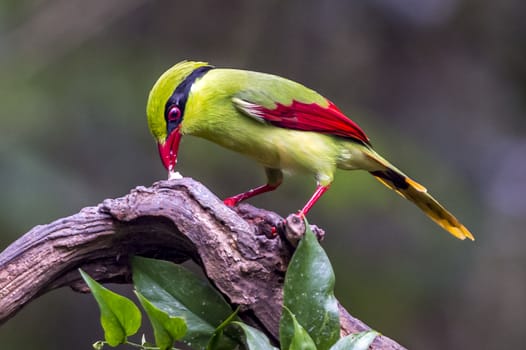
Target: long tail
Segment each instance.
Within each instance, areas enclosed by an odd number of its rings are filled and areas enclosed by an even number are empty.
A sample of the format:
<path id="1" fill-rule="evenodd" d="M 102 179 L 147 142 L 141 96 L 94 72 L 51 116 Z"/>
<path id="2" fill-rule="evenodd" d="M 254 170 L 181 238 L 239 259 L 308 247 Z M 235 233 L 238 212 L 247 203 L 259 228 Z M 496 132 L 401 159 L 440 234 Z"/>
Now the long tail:
<path id="1" fill-rule="evenodd" d="M 460 223 L 458 219 L 453 215 L 428 193 L 426 188 L 408 177 L 395 167 L 372 150 L 372 153 L 367 152 L 366 157 L 380 165 L 378 170 L 370 171 L 373 176 L 387 187 L 397 192 L 398 194 L 412 202 L 422 210 L 426 215 L 451 234 L 463 241 L 466 237 L 474 241 L 474 237 L 466 227 Z"/>

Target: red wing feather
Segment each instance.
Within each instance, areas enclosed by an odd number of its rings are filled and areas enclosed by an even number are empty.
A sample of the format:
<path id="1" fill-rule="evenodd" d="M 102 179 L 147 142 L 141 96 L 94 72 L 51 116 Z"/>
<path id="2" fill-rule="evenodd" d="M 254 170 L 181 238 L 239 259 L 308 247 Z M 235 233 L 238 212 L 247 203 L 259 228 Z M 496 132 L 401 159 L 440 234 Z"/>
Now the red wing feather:
<path id="1" fill-rule="evenodd" d="M 268 109 L 262 106 L 255 107 L 253 111 L 261 118 L 271 124 L 279 127 L 297 130 L 319 132 L 341 137 L 350 138 L 369 144 L 369 139 L 363 131 L 357 124 L 347 117 L 330 101 L 328 107 L 323 107 L 315 103 L 305 103 L 293 101 L 291 105 L 287 106 L 278 103 L 274 109 Z"/>

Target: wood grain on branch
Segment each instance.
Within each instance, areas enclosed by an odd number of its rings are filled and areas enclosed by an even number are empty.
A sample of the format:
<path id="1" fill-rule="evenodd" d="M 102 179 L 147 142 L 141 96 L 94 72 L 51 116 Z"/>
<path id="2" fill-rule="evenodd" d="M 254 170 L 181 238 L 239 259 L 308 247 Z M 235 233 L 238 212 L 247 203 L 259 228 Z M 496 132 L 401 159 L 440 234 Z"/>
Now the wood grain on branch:
<path id="1" fill-rule="evenodd" d="M 212 283 L 220 290 L 230 303 L 240 307 L 240 317 L 277 340 L 282 301 L 282 289 L 286 268 L 293 251 L 291 244 L 280 238 L 270 238 L 272 227 L 283 224 L 283 219 L 274 213 L 243 204 L 233 210 L 227 207 L 205 187 L 190 178 L 159 182 L 150 187 L 138 187 L 124 197 L 106 200 L 97 206 L 84 208 L 78 213 L 45 225 L 36 226 L 0 254 L 0 324 L 6 321 L 25 305 L 40 295 L 58 287 L 71 286 L 74 290 L 86 291 L 77 269 L 82 268 L 100 282 L 131 283 L 130 256 L 137 255 L 163 259 L 180 263 L 190 259 L 198 264 Z M 352 316 L 340 305 L 341 331 L 342 335 L 370 329 L 367 325 Z M 378 336 L 371 349 L 404 349 L 399 344 L 384 336 Z M 289 218 L 287 228 L 289 236 L 295 236 L 301 228 Z"/>

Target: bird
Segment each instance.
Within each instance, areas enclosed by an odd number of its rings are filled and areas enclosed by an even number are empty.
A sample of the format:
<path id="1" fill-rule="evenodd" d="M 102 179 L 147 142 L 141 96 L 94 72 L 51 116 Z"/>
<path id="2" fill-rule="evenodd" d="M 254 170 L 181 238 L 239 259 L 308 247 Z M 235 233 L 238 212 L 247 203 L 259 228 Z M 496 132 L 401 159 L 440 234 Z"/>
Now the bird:
<path id="1" fill-rule="evenodd" d="M 191 135 L 205 139 L 253 159 L 264 167 L 267 179 L 266 184 L 225 199 L 224 203 L 231 207 L 256 195 L 275 190 L 283 181 L 283 174 L 300 173 L 312 175 L 316 181 L 316 190 L 298 214 L 303 218 L 329 188 L 333 182 L 336 169 L 351 170 L 363 169 L 383 184 L 419 207 L 430 219 L 457 238 L 474 240 L 472 233 L 453 215 L 427 192 L 426 188 L 410 178 L 375 151 L 367 135 L 354 121 L 349 118 L 331 101 L 315 91 L 299 83 L 276 75 L 232 68 L 217 68 L 206 62 L 185 60 L 176 64 L 163 73 L 154 84 L 148 96 L 146 111 L 149 128 L 157 144 L 160 157 L 170 176 L 175 174 L 180 141 L 183 135 Z"/>

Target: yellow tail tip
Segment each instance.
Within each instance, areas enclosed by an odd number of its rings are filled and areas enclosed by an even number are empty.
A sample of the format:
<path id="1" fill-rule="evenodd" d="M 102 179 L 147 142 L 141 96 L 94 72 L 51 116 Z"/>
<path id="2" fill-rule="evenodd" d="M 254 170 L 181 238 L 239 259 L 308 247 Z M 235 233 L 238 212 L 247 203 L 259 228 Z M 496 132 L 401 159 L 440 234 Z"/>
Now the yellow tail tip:
<path id="1" fill-rule="evenodd" d="M 454 236 L 461 240 L 465 240 L 467 238 L 473 241 L 475 240 L 474 236 L 471 233 L 466 227 L 461 224 L 458 226 L 444 225 L 440 225 L 445 229 Z"/>

